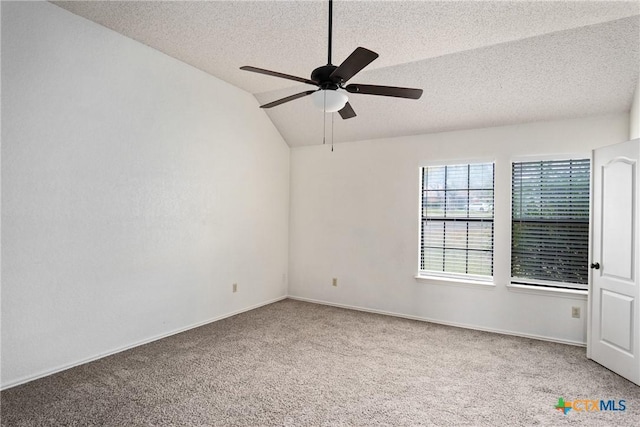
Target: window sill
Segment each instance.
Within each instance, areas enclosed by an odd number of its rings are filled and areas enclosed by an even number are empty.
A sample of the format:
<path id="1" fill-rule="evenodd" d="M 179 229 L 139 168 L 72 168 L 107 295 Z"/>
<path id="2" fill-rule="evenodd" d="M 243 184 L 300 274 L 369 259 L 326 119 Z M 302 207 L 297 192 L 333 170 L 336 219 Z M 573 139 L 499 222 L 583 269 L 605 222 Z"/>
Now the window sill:
<path id="1" fill-rule="evenodd" d="M 479 289 L 495 289 L 495 284 L 491 281 L 485 281 L 461 278 L 448 277 L 427 275 L 416 275 L 415 278 L 418 281 L 433 284 L 441 285 L 446 286 L 450 286 L 469 287 Z"/>
<path id="2" fill-rule="evenodd" d="M 514 284 L 506 284 L 507 290 L 522 293 L 550 296 L 554 296 L 567 298 L 581 300 L 586 300 L 588 296 L 588 290 L 581 290 L 543 287 L 528 285 Z"/>

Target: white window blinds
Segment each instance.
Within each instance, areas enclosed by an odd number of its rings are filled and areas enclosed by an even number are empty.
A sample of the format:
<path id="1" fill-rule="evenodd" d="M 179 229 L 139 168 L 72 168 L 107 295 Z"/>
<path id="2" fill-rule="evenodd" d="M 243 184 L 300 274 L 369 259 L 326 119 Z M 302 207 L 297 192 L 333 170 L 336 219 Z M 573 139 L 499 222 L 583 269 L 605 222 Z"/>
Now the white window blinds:
<path id="1" fill-rule="evenodd" d="M 449 276 L 476 276 L 486 279 L 493 275 L 494 163 L 485 163 L 426 167 L 422 168 L 422 205 L 420 246 L 420 272 L 433 273 Z"/>
<path id="2" fill-rule="evenodd" d="M 516 162 L 512 163 L 512 235 L 511 268 L 512 282 L 517 283 L 586 289 L 588 280 L 589 204 L 590 180 L 590 159 L 579 160 Z"/>

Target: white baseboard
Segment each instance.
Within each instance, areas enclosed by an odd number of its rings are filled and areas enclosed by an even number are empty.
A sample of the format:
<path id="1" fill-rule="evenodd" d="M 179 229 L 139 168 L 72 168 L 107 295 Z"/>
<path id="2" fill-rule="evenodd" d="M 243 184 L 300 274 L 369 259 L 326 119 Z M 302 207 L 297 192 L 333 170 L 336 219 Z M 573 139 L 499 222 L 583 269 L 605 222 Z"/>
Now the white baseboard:
<path id="1" fill-rule="evenodd" d="M 84 364 L 115 354 L 177 334 L 242 313 L 286 299 L 287 295 L 263 302 L 232 312 L 222 315 L 181 328 L 146 339 L 112 350 L 74 362 L 51 369 L 45 370 L 32 375 L 28 375 L 1 385 L 0 390 L 4 390 L 47 376 Z"/>
<path id="2" fill-rule="evenodd" d="M 521 337 L 576 346 L 586 347 L 586 343 L 577 341 L 560 339 L 558 338 L 499 329 L 482 327 L 474 325 L 445 321 L 429 318 L 398 313 L 357 306 L 348 305 L 290 295 L 287 295 L 289 299 L 330 306 L 372 313 L 414 320 L 427 322 L 468 329 Z"/>

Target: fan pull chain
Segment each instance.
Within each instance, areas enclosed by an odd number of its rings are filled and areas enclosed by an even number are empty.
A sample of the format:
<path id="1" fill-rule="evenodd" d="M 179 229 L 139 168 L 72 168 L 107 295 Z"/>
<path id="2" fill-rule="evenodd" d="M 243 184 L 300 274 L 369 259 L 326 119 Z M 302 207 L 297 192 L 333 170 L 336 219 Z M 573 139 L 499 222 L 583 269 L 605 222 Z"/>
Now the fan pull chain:
<path id="1" fill-rule="evenodd" d="M 331 152 L 335 151 L 334 150 L 334 146 L 333 148 L 334 142 L 334 121 L 335 113 L 332 113 L 331 120 Z"/>
<path id="2" fill-rule="evenodd" d="M 323 91 L 323 145 L 325 144 L 326 140 L 326 91 Z"/>

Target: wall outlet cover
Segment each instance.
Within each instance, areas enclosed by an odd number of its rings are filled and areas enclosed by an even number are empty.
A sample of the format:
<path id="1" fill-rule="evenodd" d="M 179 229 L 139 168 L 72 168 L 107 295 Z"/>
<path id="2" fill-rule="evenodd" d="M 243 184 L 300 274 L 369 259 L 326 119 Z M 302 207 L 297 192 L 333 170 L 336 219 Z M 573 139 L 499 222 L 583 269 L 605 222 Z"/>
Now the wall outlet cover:
<path id="1" fill-rule="evenodd" d="M 580 318 L 580 307 L 572 307 L 572 318 Z"/>

